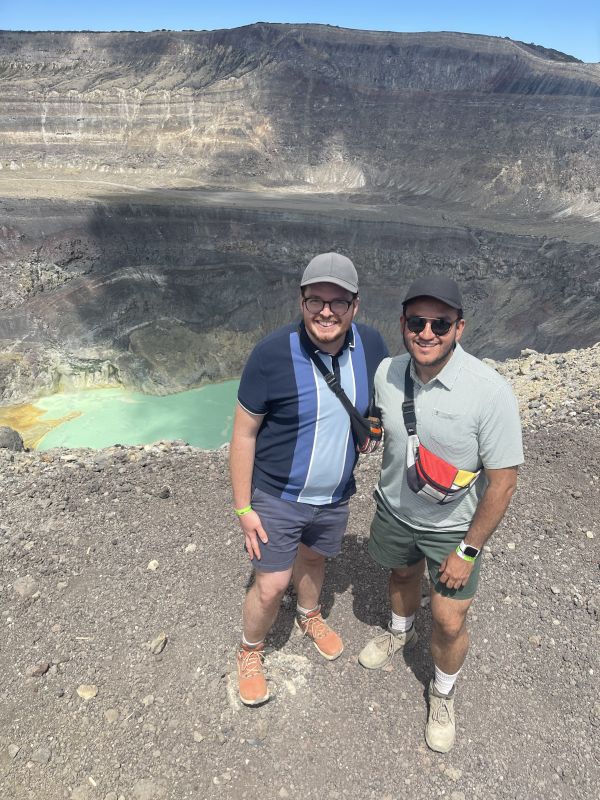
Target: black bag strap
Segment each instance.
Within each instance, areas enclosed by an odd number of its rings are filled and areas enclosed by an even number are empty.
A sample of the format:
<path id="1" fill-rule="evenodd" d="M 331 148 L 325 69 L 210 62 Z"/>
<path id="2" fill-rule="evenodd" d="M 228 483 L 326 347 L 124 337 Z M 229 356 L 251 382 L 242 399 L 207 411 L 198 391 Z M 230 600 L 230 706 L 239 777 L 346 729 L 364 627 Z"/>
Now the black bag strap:
<path id="1" fill-rule="evenodd" d="M 405 399 L 402 405 L 402 410 L 405 427 L 409 436 L 417 434 L 417 424 L 414 400 L 414 383 L 412 378 L 410 369 L 411 365 L 410 359 L 405 370 L 405 380 L 404 393 Z"/>
<path id="2" fill-rule="evenodd" d="M 361 440 L 370 434 L 370 424 L 356 408 L 346 394 L 335 374 L 329 370 L 317 355 L 313 344 L 309 338 L 303 325 L 300 325 L 298 330 L 301 342 L 312 361 L 325 379 L 327 385 L 338 398 L 349 415 L 351 419 L 353 431 L 357 436 Z"/>

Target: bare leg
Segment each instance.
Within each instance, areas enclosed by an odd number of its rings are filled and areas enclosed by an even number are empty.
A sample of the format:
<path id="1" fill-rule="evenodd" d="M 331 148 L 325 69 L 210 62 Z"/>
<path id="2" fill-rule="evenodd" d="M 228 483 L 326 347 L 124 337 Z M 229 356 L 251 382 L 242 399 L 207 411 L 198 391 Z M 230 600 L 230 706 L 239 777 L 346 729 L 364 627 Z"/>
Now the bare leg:
<path id="1" fill-rule="evenodd" d="M 444 672 L 451 675 L 457 673 L 461 668 L 465 660 L 469 645 L 469 636 L 466 626 L 466 615 L 473 599 L 459 600 L 443 596 L 431 590 L 431 607 L 433 622 L 431 649 L 434 664 Z"/>
<path id="2" fill-rule="evenodd" d="M 421 580 L 423 575 L 425 560 L 423 559 L 419 562 L 409 567 L 392 569 L 390 573 L 389 586 L 389 594 L 392 611 L 401 616 L 408 617 L 415 613 L 420 606 L 421 592 Z"/>
<path id="3" fill-rule="evenodd" d="M 253 643 L 263 641 L 276 619 L 282 597 L 289 583 L 292 572 L 291 568 L 281 572 L 263 572 L 256 570 L 254 583 L 250 588 L 246 596 L 243 611 L 243 629 L 246 640 Z"/>
<path id="4" fill-rule="evenodd" d="M 301 543 L 294 563 L 292 580 L 297 594 L 298 605 L 307 609 L 314 609 L 318 604 L 324 580 L 325 570 L 325 557 L 315 552 Z"/>

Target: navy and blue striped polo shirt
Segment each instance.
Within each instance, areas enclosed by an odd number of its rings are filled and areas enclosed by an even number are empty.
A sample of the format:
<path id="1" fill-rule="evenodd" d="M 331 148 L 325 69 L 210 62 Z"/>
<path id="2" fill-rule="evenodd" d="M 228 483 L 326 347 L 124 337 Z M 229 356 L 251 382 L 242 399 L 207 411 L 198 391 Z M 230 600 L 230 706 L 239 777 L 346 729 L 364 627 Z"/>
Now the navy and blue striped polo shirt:
<path id="1" fill-rule="evenodd" d="M 298 324 L 292 324 L 276 331 L 259 342 L 251 353 L 242 375 L 238 395 L 239 403 L 251 414 L 266 415 L 257 435 L 253 479 L 253 485 L 272 495 L 291 501 L 322 505 L 333 503 L 350 496 L 355 490 L 353 471 L 357 457 L 348 414 L 316 368 L 302 342 L 309 341 L 305 334 L 301 340 Z M 380 333 L 369 326 L 353 323 L 347 334 L 343 349 L 333 357 L 313 347 L 328 369 L 336 373 L 347 395 L 361 413 L 366 414 L 372 397 L 374 375 L 379 363 L 389 354 Z"/>

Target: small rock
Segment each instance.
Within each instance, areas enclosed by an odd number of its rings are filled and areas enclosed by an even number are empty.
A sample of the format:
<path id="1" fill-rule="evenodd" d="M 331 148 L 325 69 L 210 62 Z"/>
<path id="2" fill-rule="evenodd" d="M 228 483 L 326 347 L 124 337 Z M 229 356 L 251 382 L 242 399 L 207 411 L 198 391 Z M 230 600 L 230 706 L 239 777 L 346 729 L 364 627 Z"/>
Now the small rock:
<path id="1" fill-rule="evenodd" d="M 9 755 L 12 760 L 16 757 L 20 750 L 19 746 L 18 746 L 14 744 L 10 744 L 7 749 Z"/>
<path id="2" fill-rule="evenodd" d="M 98 687 L 93 684 L 82 684 L 77 687 L 77 692 L 78 696 L 85 700 L 91 699 L 97 696 L 98 692 Z"/>
<path id="3" fill-rule="evenodd" d="M 192 553 L 196 552 L 197 548 L 197 544 L 195 543 L 191 543 L 186 546 L 185 551 L 187 553 Z"/>
<path id="4" fill-rule="evenodd" d="M 164 649 L 168 640 L 166 633 L 162 632 L 151 641 L 149 646 L 152 654 L 157 655 L 161 653 Z"/>
<path id="5" fill-rule="evenodd" d="M 38 585 L 34 579 L 29 575 L 17 579 L 13 585 L 14 590 L 18 596 L 24 599 L 32 597 L 38 590 Z"/>
<path id="6" fill-rule="evenodd" d="M 111 709 L 107 709 L 104 713 L 104 717 L 106 721 L 112 724 L 118 721 L 119 717 L 119 713 L 117 709 Z"/>
<path id="7" fill-rule="evenodd" d="M 147 570 L 153 571 L 157 570 L 159 566 L 159 562 L 156 560 L 152 560 L 148 563 L 147 568 Z"/>
<path id="8" fill-rule="evenodd" d="M 193 738 L 195 742 L 199 743 L 203 741 L 205 737 L 198 731 L 194 731 L 193 734 Z"/>
<path id="9" fill-rule="evenodd" d="M 445 769 L 445 775 L 454 781 L 459 780 L 462 775 L 462 771 L 460 769 L 450 766 Z"/>
<path id="10" fill-rule="evenodd" d="M 151 693 L 150 695 L 145 696 L 142 700 L 143 706 L 147 707 L 154 704 L 154 697 Z"/>
<path id="11" fill-rule="evenodd" d="M 278 796 L 281 798 L 289 798 L 289 792 L 283 787 L 281 787 L 279 791 Z"/>
<path id="12" fill-rule="evenodd" d="M 49 662 L 44 661 L 30 667 L 26 671 L 26 676 L 34 678 L 35 677 L 40 677 L 47 673 L 50 667 Z"/>
<path id="13" fill-rule="evenodd" d="M 591 531 L 586 531 L 586 537 L 589 539 L 593 539 L 594 537 L 594 533 Z"/>
<path id="14" fill-rule="evenodd" d="M 573 498 L 577 499 L 581 499 L 582 497 L 583 496 L 581 491 L 574 491 L 571 493 Z"/>
<path id="15" fill-rule="evenodd" d="M 514 551 L 516 548 L 516 544 L 513 542 L 511 542 L 507 544 L 507 548 L 512 551 Z"/>
<path id="16" fill-rule="evenodd" d="M 43 747 L 39 747 L 33 751 L 31 758 L 32 761 L 38 764 L 45 765 L 50 761 L 51 757 L 51 752 L 49 748 Z"/>
<path id="17" fill-rule="evenodd" d="M 161 499 L 168 499 L 171 495 L 171 488 L 165 485 L 158 491 L 157 496 Z"/>
<path id="18" fill-rule="evenodd" d="M 559 587 L 555 586 L 550 586 L 552 594 L 556 595 L 560 594 L 561 591 Z"/>

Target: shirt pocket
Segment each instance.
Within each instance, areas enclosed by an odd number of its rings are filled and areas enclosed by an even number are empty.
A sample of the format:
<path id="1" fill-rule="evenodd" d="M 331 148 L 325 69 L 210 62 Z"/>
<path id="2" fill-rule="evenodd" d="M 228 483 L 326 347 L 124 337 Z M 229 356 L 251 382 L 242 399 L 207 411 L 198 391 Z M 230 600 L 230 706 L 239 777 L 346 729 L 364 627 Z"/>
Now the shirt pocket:
<path id="1" fill-rule="evenodd" d="M 463 460 L 471 449 L 473 444 L 473 439 L 465 415 L 457 412 L 449 412 L 433 408 L 430 419 L 429 419 L 424 432 L 431 441 L 434 452 L 450 461 L 454 460 L 454 466 L 460 466 L 457 462 L 462 456 Z"/>

